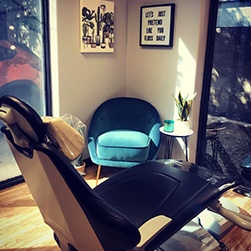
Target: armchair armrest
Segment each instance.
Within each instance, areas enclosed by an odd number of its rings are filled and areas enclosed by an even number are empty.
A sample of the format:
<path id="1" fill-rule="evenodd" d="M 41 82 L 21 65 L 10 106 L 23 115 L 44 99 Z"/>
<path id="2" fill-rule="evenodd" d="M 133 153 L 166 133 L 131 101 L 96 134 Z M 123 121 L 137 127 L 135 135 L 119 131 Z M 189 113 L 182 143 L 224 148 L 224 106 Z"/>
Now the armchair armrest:
<path id="1" fill-rule="evenodd" d="M 145 250 L 144 249 L 148 242 L 152 240 L 160 231 L 172 221 L 172 219 L 167 217 L 163 215 L 160 215 L 153 218 L 152 218 L 143 224 L 139 229 L 139 231 L 141 235 L 141 239 L 136 248 L 132 250 L 138 251 L 143 250 Z"/>

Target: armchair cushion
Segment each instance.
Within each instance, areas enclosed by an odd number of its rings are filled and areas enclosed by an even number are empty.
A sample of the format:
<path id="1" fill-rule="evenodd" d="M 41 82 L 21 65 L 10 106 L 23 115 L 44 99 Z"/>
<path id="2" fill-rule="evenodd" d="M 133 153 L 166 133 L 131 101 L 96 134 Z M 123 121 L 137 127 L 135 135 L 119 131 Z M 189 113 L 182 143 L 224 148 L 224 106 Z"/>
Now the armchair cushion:
<path id="1" fill-rule="evenodd" d="M 101 159 L 107 159 L 127 161 L 146 161 L 148 157 L 149 153 L 150 145 L 151 140 L 149 136 L 143 133 L 138 131 L 128 130 L 111 130 L 100 135 L 97 140 L 97 156 Z"/>

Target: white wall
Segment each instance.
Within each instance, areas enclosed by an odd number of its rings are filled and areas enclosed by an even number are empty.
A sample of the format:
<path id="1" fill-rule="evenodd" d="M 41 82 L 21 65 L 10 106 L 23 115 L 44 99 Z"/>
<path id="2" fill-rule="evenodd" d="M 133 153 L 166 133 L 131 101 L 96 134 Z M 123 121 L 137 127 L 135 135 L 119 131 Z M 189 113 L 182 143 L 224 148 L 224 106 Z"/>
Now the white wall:
<path id="1" fill-rule="evenodd" d="M 139 15 L 140 11 L 140 6 L 144 6 L 156 4 L 153 0 L 140 0 L 136 1 L 128 1 L 128 37 L 127 60 L 127 69 L 126 94 L 129 96 L 135 96 L 140 97 L 149 101 L 158 109 L 162 119 L 177 119 L 177 114 L 175 105 L 172 94 L 176 95 L 180 89 L 184 93 L 191 93 L 198 92 L 195 102 L 191 120 L 192 128 L 195 132 L 193 136 L 189 138 L 190 146 L 190 160 L 194 161 L 196 148 L 198 118 L 200 99 L 205 50 L 209 4 L 204 2 L 210 1 L 196 0 L 189 1 L 179 0 L 159 0 L 157 4 L 166 3 L 175 3 L 174 45 L 173 48 L 149 48 L 139 46 L 139 41 L 140 19 Z M 180 146 L 176 142 L 173 157 L 177 158 L 182 157 L 183 153 Z"/>
<path id="2" fill-rule="evenodd" d="M 88 123 L 93 112 L 97 106 L 108 98 L 125 94 L 126 42 L 126 1 L 115 0 L 115 20 L 116 24 L 115 29 L 116 38 L 115 45 L 115 52 L 102 54 L 98 53 L 81 54 L 79 42 L 79 12 L 80 5 L 79 0 L 57 0 L 56 3 L 57 23 L 56 31 L 52 30 L 52 32 L 57 34 L 57 40 L 58 52 L 53 48 L 52 53 L 58 53 L 58 70 L 59 99 L 58 103 L 53 103 L 54 109 L 54 115 L 62 115 L 67 112 L 75 115 L 85 122 Z M 57 82 L 52 82 L 52 85 L 57 85 Z M 52 75 L 57 74 L 53 70 Z"/>
<path id="3" fill-rule="evenodd" d="M 58 116 L 68 112 L 78 117 L 88 126 L 91 117 L 96 107 L 108 98 L 124 95 L 138 97 L 148 100 L 157 108 L 160 113 L 162 120 L 176 118 L 175 108 L 172 93 L 176 94 L 179 89 L 198 93 L 193 109 L 192 119 L 192 127 L 196 133 L 190 139 L 190 160 L 194 160 L 196 147 L 198 117 L 203 69 L 207 27 L 208 1 L 200 0 L 159 0 L 158 3 L 176 3 L 174 39 L 174 45 L 172 49 L 154 48 L 140 48 L 139 39 L 140 6 L 156 4 L 155 0 L 114 0 L 115 10 L 115 52 L 111 54 L 81 54 L 79 50 L 79 0 L 52 0 L 51 12 L 57 15 L 57 20 L 51 20 L 52 46 L 52 58 L 54 62 L 52 73 L 53 97 L 53 115 Z M 176 143 L 176 150 L 173 157 L 180 157 L 179 147 Z"/>

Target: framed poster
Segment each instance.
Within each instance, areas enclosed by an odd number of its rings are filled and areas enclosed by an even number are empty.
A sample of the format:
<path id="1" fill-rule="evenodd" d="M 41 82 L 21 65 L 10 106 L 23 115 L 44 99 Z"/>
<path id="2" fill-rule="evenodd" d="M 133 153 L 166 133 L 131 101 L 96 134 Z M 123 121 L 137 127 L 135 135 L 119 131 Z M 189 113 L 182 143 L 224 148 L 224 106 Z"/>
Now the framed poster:
<path id="1" fill-rule="evenodd" d="M 87 0 L 80 0 L 80 49 L 81 53 L 90 52 L 114 52 L 114 2 L 107 1 Z"/>
<path id="2" fill-rule="evenodd" d="M 140 21 L 140 46 L 157 46 L 172 47 L 173 45 L 174 22 L 175 4 L 165 4 L 161 5 L 141 6 Z"/>

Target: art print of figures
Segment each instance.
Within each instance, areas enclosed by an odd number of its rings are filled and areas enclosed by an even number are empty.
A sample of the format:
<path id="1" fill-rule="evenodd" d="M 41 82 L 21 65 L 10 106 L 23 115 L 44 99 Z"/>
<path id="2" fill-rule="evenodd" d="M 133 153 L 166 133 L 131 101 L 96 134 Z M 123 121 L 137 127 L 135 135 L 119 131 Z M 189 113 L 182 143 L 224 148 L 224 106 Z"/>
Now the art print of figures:
<path id="1" fill-rule="evenodd" d="M 114 52 L 114 3 L 109 1 L 80 0 L 80 49 L 82 53 L 89 52 Z"/>

